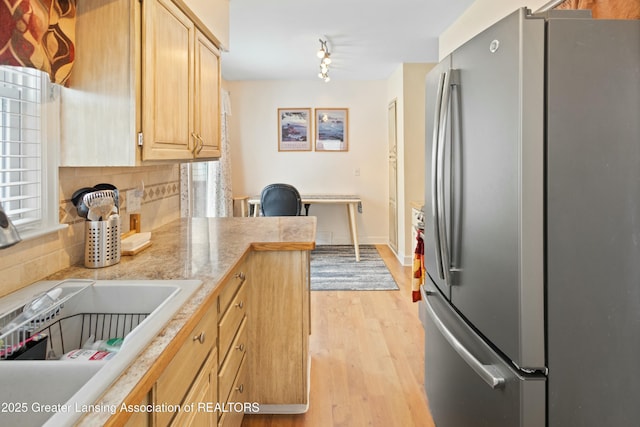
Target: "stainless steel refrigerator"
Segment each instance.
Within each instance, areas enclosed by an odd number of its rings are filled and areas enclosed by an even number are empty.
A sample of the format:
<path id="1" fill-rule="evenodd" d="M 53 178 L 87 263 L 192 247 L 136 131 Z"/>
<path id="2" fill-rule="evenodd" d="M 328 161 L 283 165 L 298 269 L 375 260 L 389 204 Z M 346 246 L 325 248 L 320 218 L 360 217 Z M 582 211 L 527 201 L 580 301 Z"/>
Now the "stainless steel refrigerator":
<path id="1" fill-rule="evenodd" d="M 425 328 L 425 385 L 430 408 L 437 427 L 592 426 L 637 426 L 640 421 L 640 21 L 596 20 L 583 13 L 533 15 L 521 8 L 462 45 L 430 72 L 427 78 L 427 116 L 425 220 L 425 262 L 428 274 L 419 311 Z"/>

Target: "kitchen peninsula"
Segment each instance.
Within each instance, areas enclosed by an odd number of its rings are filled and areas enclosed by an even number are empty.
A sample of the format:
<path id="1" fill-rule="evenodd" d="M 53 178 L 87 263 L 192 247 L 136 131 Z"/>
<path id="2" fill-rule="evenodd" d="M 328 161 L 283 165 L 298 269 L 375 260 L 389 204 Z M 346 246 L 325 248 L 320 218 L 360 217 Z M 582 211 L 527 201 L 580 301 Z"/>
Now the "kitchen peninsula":
<path id="1" fill-rule="evenodd" d="M 107 411 L 86 413 L 78 425 L 161 425 L 199 423 L 205 417 L 204 425 L 239 425 L 243 414 L 237 410 L 226 413 L 216 411 L 193 414 L 164 412 L 144 413 L 120 412 L 121 405 L 156 405 L 204 401 L 258 403 L 249 409 L 264 412 L 304 412 L 308 406 L 308 389 L 310 315 L 309 252 L 315 247 L 316 217 L 262 217 L 258 218 L 194 218 L 176 220 L 152 232 L 152 246 L 133 257 L 122 257 L 121 263 L 106 268 L 92 269 L 76 266 L 62 270 L 46 279 L 88 278 L 99 280 L 156 279 L 199 279 L 203 285 L 128 368 L 95 403 L 96 407 L 117 407 L 115 415 Z"/>

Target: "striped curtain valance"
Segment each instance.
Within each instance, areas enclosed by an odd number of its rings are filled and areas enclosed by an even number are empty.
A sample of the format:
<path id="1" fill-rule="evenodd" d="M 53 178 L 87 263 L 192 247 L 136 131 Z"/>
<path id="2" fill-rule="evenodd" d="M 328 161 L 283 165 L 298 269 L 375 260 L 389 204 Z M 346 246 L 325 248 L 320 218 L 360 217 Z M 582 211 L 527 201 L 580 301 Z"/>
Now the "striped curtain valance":
<path id="1" fill-rule="evenodd" d="M 76 0 L 0 0 L 0 65 L 9 65 L 35 68 L 48 73 L 52 82 L 65 85 L 68 81 L 75 56 L 74 48 L 75 36 Z"/>

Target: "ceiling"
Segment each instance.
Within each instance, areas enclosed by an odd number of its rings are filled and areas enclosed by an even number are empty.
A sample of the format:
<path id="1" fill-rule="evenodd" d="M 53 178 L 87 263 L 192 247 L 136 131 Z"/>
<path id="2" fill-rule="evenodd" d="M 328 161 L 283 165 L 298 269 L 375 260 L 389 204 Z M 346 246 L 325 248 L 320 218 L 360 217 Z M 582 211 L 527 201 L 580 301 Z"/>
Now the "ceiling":
<path id="1" fill-rule="evenodd" d="M 424 62 L 438 62 L 438 36 L 461 15 L 474 0 L 230 0 L 230 50 L 222 54 L 222 75 L 225 80 L 301 80 L 318 79 L 319 63 L 316 53 L 320 46 L 319 38 L 327 39 L 331 55 L 330 76 L 332 80 L 372 80 L 387 79 L 401 63 Z"/>

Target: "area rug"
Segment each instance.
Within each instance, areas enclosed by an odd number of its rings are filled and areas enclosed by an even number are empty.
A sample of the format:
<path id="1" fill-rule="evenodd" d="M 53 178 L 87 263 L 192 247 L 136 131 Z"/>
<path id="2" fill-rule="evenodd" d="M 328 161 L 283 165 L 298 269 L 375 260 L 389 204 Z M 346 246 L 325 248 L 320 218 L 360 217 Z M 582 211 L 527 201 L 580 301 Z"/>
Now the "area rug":
<path id="1" fill-rule="evenodd" d="M 311 253 L 311 290 L 398 290 L 399 288 L 374 245 L 360 245 L 360 261 L 356 262 L 354 248 L 350 245 L 318 245 Z"/>

